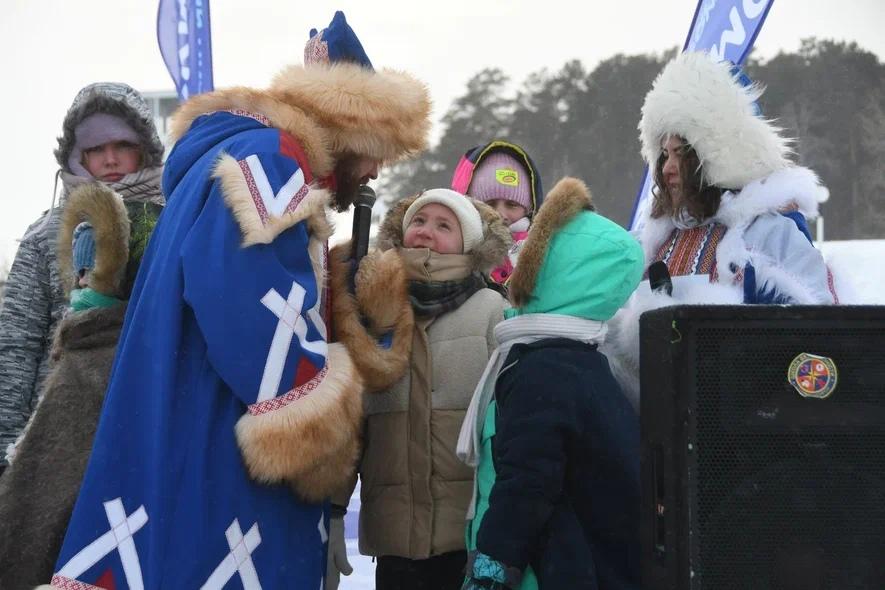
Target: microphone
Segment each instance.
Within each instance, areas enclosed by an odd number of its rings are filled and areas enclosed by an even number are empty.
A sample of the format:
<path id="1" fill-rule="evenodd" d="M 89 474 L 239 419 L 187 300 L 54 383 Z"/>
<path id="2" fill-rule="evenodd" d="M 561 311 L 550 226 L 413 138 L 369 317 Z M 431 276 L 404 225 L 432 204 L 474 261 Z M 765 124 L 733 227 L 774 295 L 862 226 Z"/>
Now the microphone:
<path id="1" fill-rule="evenodd" d="M 648 274 L 651 290 L 654 292 L 662 292 L 672 297 L 673 287 L 671 277 L 665 262 L 660 260 L 651 264 L 648 268 Z"/>
<path id="2" fill-rule="evenodd" d="M 374 190 L 367 185 L 361 185 L 354 201 L 354 210 L 352 234 L 352 250 L 351 255 L 353 260 L 357 262 L 366 254 L 368 250 L 372 211 L 376 196 Z"/>

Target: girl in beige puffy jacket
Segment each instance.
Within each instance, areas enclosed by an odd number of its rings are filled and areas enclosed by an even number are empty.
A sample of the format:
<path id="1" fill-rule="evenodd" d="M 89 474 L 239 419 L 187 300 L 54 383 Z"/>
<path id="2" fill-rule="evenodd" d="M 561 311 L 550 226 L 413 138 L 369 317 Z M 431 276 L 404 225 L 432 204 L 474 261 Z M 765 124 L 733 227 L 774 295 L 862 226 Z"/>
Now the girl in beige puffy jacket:
<path id="1" fill-rule="evenodd" d="M 505 225 L 491 207 L 448 189 L 434 189 L 398 202 L 387 215 L 379 232 L 379 250 L 364 258 L 356 277 L 356 296 L 362 310 L 389 309 L 399 290 L 407 292 L 407 307 L 383 320 L 369 310 L 368 329 L 378 335 L 393 330 L 392 346 L 383 357 L 365 345 L 357 362 L 370 390 L 365 397 L 365 424 L 359 473 L 362 481 L 359 532 L 360 552 L 377 558 L 376 589 L 425 588 L 458 590 L 463 580 L 466 556 L 464 540 L 465 516 L 472 495 L 473 473 L 454 455 L 459 431 L 474 389 L 495 346 L 492 329 L 502 320 L 505 301 L 499 292 L 488 287 L 484 274 L 501 262 L 512 240 Z M 330 539 L 330 573 L 326 588 L 349 565 L 337 554 Z M 347 341 L 350 327 L 343 325 L 335 328 L 342 341 Z M 349 492 L 334 500 L 345 507 Z M 332 522 L 332 536 L 342 529 Z"/>

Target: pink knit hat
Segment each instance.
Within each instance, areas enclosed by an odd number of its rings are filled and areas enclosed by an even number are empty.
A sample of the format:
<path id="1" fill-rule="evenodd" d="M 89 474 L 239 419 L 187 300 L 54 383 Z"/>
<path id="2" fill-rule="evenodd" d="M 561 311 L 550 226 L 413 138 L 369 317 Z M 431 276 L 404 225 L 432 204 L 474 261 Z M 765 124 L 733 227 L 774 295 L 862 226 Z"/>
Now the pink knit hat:
<path id="1" fill-rule="evenodd" d="M 512 155 L 502 152 L 493 152 L 484 157 L 475 168 L 470 184 L 467 190 L 467 194 L 477 200 L 485 202 L 498 199 L 514 201 L 525 207 L 527 213 L 531 215 L 532 209 L 531 185 L 532 180 L 524 164 Z"/>

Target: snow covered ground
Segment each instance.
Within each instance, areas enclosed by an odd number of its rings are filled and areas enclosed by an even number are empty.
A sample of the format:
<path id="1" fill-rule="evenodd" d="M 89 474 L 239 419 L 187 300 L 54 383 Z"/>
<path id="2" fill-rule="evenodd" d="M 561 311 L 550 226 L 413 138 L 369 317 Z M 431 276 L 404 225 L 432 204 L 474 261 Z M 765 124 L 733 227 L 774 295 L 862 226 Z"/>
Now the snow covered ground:
<path id="1" fill-rule="evenodd" d="M 828 241 L 818 245 L 828 262 L 839 272 L 845 273 L 853 285 L 856 292 L 857 303 L 874 304 L 885 304 L 885 240 Z M 360 555 L 357 544 L 357 530 L 359 507 L 359 488 L 356 489 L 351 500 L 345 522 L 345 534 L 349 560 L 355 571 L 351 576 L 341 578 L 340 590 L 370 590 L 374 588 L 374 563 L 370 557 Z M 340 225 L 348 226 L 345 222 Z"/>
<path id="2" fill-rule="evenodd" d="M 358 548 L 357 534 L 358 530 L 358 517 L 360 505 L 360 489 L 358 485 L 351 498 L 345 518 L 345 536 L 348 558 L 355 571 L 349 576 L 342 576 L 339 590 L 370 590 L 374 588 L 374 573 L 375 565 L 371 557 L 360 555 Z"/>
<path id="3" fill-rule="evenodd" d="M 846 273 L 854 287 L 858 299 L 857 303 L 874 304 L 885 304 L 885 240 L 852 240 L 824 242 L 818 245 L 826 259 L 837 273 L 841 271 Z"/>

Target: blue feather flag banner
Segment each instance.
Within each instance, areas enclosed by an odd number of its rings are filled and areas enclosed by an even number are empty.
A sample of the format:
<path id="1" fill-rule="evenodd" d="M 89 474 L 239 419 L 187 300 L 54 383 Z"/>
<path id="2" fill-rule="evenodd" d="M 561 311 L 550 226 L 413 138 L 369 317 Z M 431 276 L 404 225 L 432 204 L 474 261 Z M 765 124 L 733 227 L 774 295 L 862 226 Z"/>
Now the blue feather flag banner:
<path id="1" fill-rule="evenodd" d="M 167 68 L 174 82 L 180 101 L 185 101 L 191 96 L 213 90 L 213 73 L 209 0 L 160 0 L 157 18 L 157 34 L 160 51 Z"/>
<path id="2" fill-rule="evenodd" d="M 739 65 L 744 62 L 765 20 L 774 0 L 699 0 L 684 46 L 682 51 L 706 51 L 720 60 L 727 60 Z M 630 230 L 640 230 L 646 209 L 651 205 L 652 178 L 646 166 L 642 184 L 635 201 L 630 226 Z"/>

